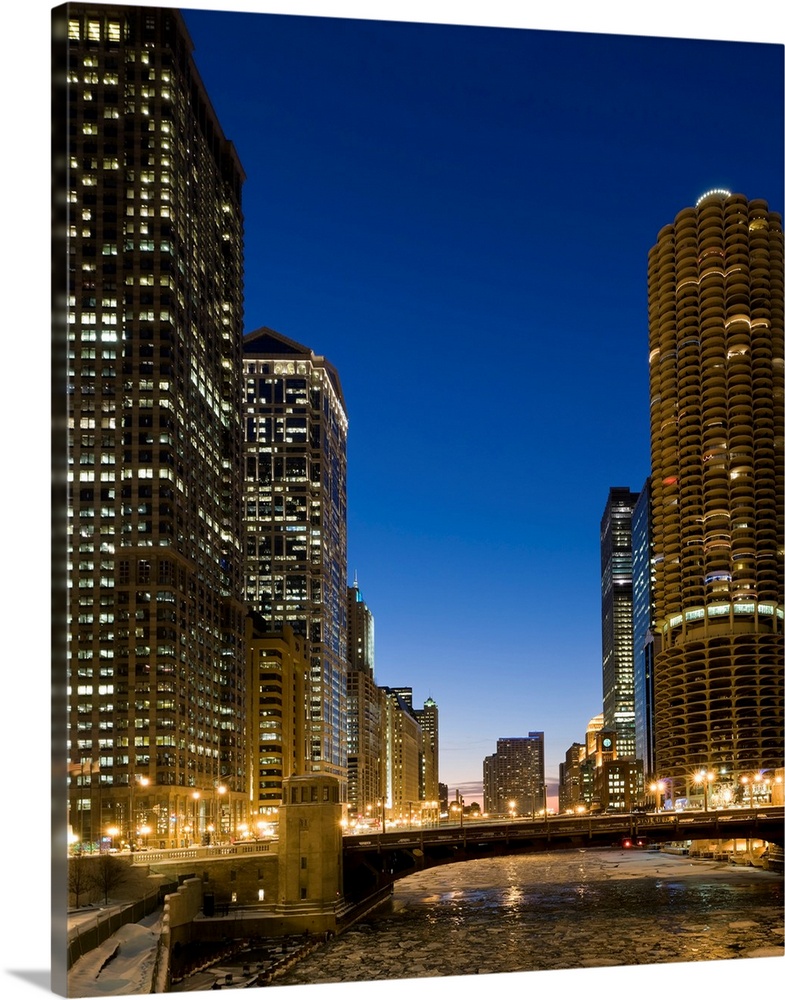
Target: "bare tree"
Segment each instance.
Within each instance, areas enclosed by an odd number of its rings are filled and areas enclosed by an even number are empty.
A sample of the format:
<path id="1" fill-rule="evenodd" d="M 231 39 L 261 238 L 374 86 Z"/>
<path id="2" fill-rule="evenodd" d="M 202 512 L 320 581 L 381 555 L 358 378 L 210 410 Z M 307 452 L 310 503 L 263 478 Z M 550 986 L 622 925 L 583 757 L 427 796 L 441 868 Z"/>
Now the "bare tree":
<path id="1" fill-rule="evenodd" d="M 80 901 L 80 896 L 90 891 L 95 885 L 94 876 L 89 865 L 80 854 L 68 860 L 68 892 L 73 895 L 75 900 L 74 904 L 78 909 Z"/>
<path id="2" fill-rule="evenodd" d="M 104 895 L 104 904 L 108 903 L 109 894 L 127 881 L 128 873 L 126 866 L 122 861 L 109 854 L 102 854 L 94 864 L 92 875 L 93 885 Z"/>

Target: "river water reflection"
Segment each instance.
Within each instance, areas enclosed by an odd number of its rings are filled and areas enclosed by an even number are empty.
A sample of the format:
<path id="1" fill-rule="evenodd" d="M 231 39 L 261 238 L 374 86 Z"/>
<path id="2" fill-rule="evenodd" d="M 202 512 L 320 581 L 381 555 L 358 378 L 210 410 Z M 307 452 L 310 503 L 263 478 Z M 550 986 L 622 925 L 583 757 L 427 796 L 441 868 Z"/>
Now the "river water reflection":
<path id="1" fill-rule="evenodd" d="M 393 899 L 366 919 L 317 950 L 275 981 L 275 985 L 364 982 L 445 976 L 668 963 L 783 955 L 783 877 L 773 872 L 652 851 L 578 850 L 474 861 L 423 871 L 396 884 Z"/>

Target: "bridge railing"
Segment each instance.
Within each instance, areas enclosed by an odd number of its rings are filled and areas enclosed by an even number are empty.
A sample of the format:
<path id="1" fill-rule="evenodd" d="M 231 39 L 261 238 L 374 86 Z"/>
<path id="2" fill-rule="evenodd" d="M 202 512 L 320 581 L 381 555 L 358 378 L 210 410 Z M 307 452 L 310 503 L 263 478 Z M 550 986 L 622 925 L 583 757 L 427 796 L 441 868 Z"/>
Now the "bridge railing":
<path id="1" fill-rule="evenodd" d="M 348 851 L 373 848 L 415 847 L 419 844 L 462 843 L 499 839 L 551 838 L 561 836 L 617 833 L 621 836 L 627 833 L 639 834 L 673 832 L 675 839 L 689 839 L 689 827 L 704 828 L 708 825 L 732 838 L 734 826 L 747 826 L 751 823 L 775 821 L 782 823 L 784 813 L 782 805 L 763 808 L 724 810 L 666 812 L 642 814 L 591 814 L 583 816 L 557 816 L 535 819 L 479 822 L 473 821 L 462 824 L 445 824 L 436 828 L 407 829 L 345 836 L 343 845 Z"/>
<path id="2" fill-rule="evenodd" d="M 195 846 L 184 848 L 142 850 L 119 856 L 130 857 L 135 864 L 146 864 L 196 859 L 218 858 L 269 852 L 277 848 L 278 838 L 263 841 L 240 841 L 233 844 L 202 846 Z"/>

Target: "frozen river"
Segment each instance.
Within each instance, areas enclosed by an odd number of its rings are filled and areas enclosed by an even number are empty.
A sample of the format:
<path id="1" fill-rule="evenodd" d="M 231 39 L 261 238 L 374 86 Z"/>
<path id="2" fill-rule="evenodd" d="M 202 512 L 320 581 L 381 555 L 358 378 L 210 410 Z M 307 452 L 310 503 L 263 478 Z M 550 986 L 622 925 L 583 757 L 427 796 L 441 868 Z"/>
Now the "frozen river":
<path id="1" fill-rule="evenodd" d="M 754 868 L 647 851 L 625 851 L 620 849 L 565 852 L 474 861 L 432 869 L 396 883 L 392 902 L 316 951 L 275 981 L 275 985 L 362 982 L 430 977 L 696 961 L 783 955 L 783 876 Z"/>

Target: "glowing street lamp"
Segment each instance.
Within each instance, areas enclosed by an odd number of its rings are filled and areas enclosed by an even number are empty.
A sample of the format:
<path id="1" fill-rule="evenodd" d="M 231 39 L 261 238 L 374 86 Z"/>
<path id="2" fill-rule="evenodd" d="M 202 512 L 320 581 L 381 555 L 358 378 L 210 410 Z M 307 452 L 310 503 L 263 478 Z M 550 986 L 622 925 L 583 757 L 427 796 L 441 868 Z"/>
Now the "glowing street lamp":
<path id="1" fill-rule="evenodd" d="M 509 814 L 511 819 L 514 819 L 516 815 L 517 802 L 514 800 L 510 800 L 508 803 L 508 808 Z"/>
<path id="2" fill-rule="evenodd" d="M 214 787 L 214 823 L 215 829 L 218 835 L 217 840 L 220 842 L 223 838 L 223 803 L 222 796 L 227 792 L 227 788 L 224 784 L 219 784 Z"/>
<path id="3" fill-rule="evenodd" d="M 703 794 L 703 806 L 704 812 L 708 810 L 708 790 L 710 783 L 714 780 L 715 776 L 711 771 L 702 770 L 693 774 L 693 783 L 697 786 L 702 786 Z"/>
<path id="4" fill-rule="evenodd" d="M 134 796 L 136 784 L 145 789 L 150 783 L 149 777 L 143 776 L 137 777 L 134 775 L 129 791 L 129 838 L 130 848 L 133 853 L 135 845 L 135 839 L 137 834 L 134 801 Z"/>
<path id="5" fill-rule="evenodd" d="M 654 781 L 649 786 L 649 791 L 655 795 L 655 811 L 660 812 L 661 810 L 662 796 L 665 786 L 664 782 L 660 781 Z"/>

